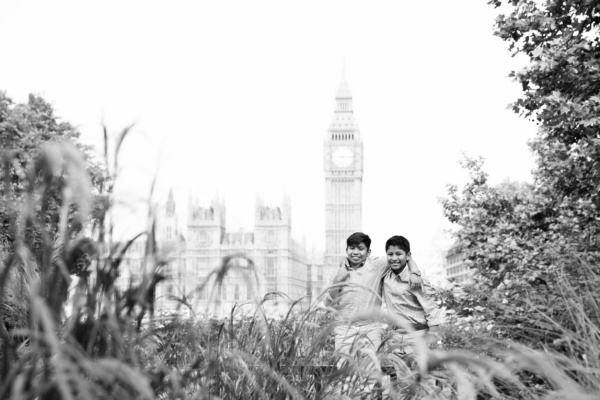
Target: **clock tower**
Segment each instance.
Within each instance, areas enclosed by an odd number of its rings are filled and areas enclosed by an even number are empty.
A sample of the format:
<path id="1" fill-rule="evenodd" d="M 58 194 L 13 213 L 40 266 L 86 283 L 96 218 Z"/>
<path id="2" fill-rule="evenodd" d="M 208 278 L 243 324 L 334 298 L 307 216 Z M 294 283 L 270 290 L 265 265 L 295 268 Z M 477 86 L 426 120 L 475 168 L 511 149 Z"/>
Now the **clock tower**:
<path id="1" fill-rule="evenodd" d="M 325 202 L 326 210 L 325 214 L 326 218 L 325 225 L 326 234 L 325 257 L 326 278 L 330 281 L 340 262 L 345 257 L 346 240 L 349 235 L 362 229 L 362 188 L 363 166 L 363 145 L 358 126 L 354 118 L 352 97 L 344 73 L 335 98 L 335 105 L 333 117 L 324 141 Z"/>

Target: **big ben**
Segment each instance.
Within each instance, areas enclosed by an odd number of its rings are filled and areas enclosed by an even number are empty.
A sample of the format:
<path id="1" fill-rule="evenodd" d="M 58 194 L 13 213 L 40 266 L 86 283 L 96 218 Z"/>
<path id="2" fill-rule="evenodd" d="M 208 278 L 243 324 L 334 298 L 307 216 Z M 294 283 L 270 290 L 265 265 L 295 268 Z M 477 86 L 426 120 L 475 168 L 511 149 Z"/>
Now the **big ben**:
<path id="1" fill-rule="evenodd" d="M 324 141 L 324 156 L 326 220 L 325 225 L 326 234 L 325 261 L 326 274 L 330 278 L 345 255 L 346 238 L 351 234 L 362 229 L 362 190 L 363 168 L 363 145 L 358 126 L 354 118 L 352 97 L 344 73 L 336 96 L 333 117 Z"/>

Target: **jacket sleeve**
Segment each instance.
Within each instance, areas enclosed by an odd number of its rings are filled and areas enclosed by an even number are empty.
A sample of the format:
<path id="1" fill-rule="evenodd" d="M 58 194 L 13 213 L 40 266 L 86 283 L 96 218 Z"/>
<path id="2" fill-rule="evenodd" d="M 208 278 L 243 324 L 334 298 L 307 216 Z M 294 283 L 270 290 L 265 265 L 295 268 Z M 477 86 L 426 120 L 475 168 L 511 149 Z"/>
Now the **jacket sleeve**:
<path id="1" fill-rule="evenodd" d="M 328 287 L 327 288 L 325 294 L 323 298 L 324 303 L 328 306 L 335 300 L 334 295 L 336 298 L 338 294 L 339 296 L 340 287 L 336 288 L 337 290 L 337 295 L 336 295 L 335 291 L 333 296 L 332 297 L 331 290 L 331 286 L 335 284 L 340 283 L 338 282 L 336 283 L 337 278 L 339 274 L 340 274 L 346 270 L 345 264 L 342 262 L 339 267 L 332 281 Z"/>
<path id="2" fill-rule="evenodd" d="M 428 326 L 436 326 L 441 325 L 444 321 L 444 313 L 435 302 L 433 298 L 434 290 L 428 283 L 424 282 L 423 289 L 419 290 L 412 291 L 416 297 L 420 304 L 423 309 Z"/>

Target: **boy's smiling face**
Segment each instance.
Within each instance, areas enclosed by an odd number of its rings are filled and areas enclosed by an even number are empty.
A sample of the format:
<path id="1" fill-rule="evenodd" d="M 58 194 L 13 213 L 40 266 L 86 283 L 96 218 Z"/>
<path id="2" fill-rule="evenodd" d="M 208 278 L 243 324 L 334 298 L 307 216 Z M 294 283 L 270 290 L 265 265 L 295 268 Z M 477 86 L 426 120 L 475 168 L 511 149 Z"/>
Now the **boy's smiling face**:
<path id="1" fill-rule="evenodd" d="M 406 266 L 408 261 L 410 257 L 410 252 L 407 253 L 406 251 L 395 245 L 393 245 L 388 247 L 387 252 L 386 252 L 388 264 L 394 272 L 399 272 Z"/>
<path id="2" fill-rule="evenodd" d="M 361 242 L 360 244 L 356 245 L 351 245 L 346 248 L 347 253 L 347 257 L 349 261 L 351 267 L 355 267 L 366 261 L 366 260 L 370 253 L 370 251 L 365 244 Z"/>

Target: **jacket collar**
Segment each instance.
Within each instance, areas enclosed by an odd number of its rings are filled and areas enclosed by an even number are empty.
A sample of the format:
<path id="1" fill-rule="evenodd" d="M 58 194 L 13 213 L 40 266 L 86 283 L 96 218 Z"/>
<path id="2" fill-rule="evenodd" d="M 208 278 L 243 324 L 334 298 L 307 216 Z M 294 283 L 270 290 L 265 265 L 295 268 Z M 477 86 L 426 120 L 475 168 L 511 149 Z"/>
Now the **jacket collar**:
<path id="1" fill-rule="evenodd" d="M 389 273 L 391 277 L 397 280 L 399 280 L 403 282 L 409 282 L 410 275 L 410 271 L 408 267 L 408 265 L 406 265 L 402 271 L 398 274 L 396 274 L 390 269 Z"/>
<path id="2" fill-rule="evenodd" d="M 350 271 L 354 270 L 358 270 L 362 268 L 366 265 L 368 267 L 372 266 L 371 265 L 371 261 L 370 258 L 368 258 L 358 266 L 354 268 L 352 268 L 351 269 L 349 260 L 346 257 L 344 265 L 346 269 Z"/>

